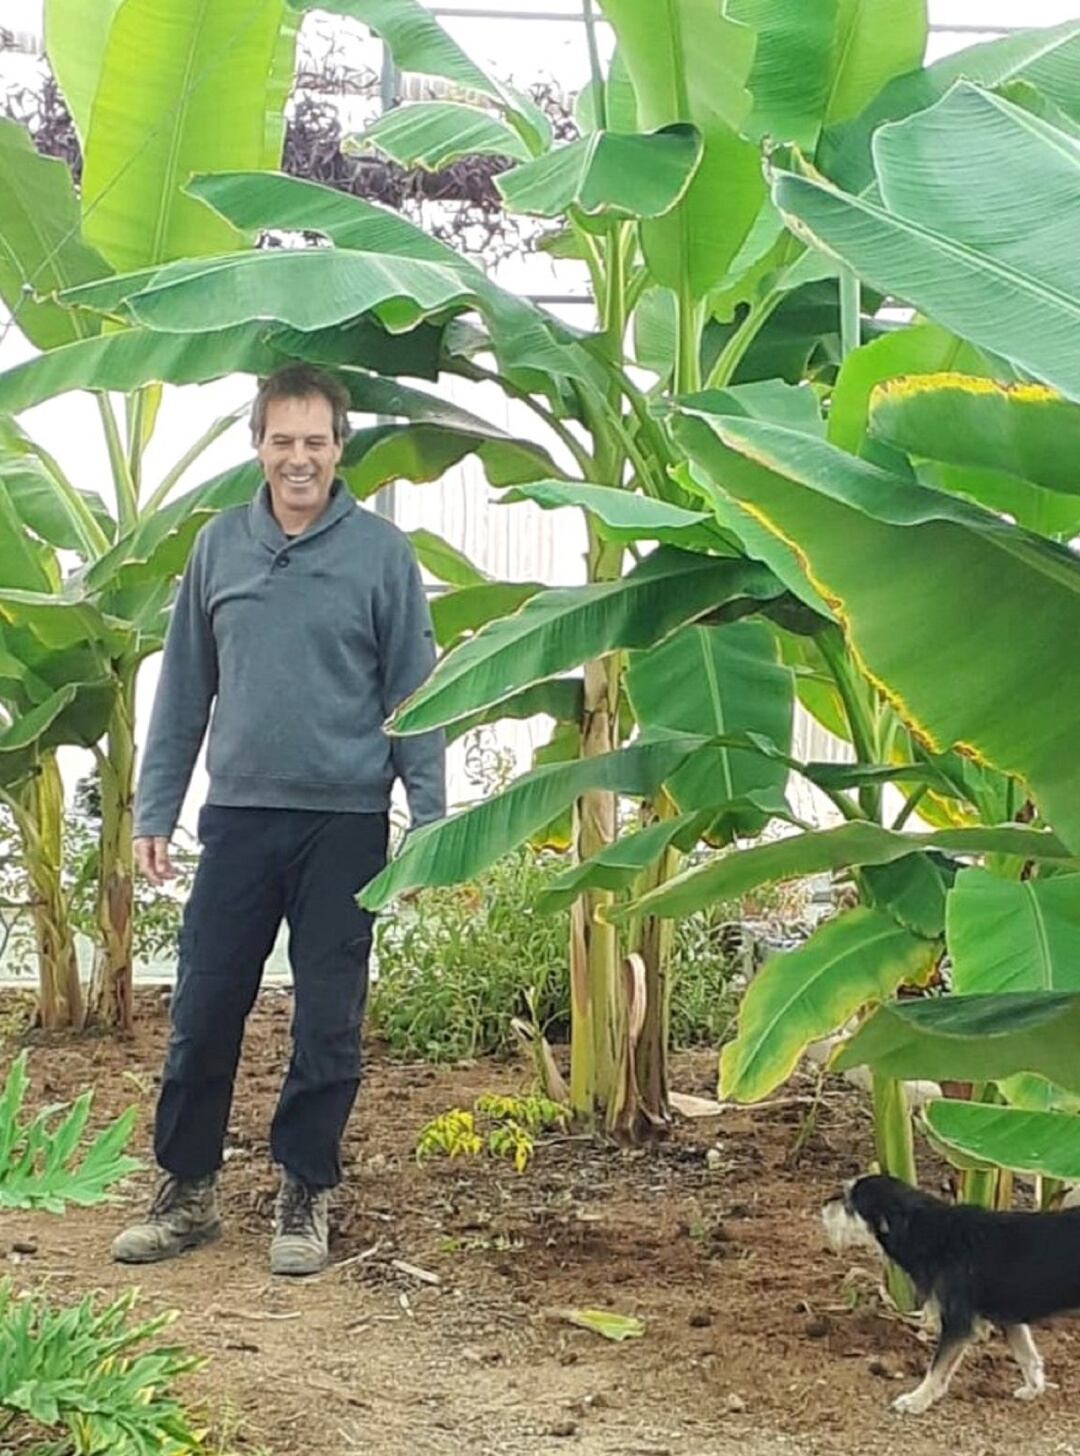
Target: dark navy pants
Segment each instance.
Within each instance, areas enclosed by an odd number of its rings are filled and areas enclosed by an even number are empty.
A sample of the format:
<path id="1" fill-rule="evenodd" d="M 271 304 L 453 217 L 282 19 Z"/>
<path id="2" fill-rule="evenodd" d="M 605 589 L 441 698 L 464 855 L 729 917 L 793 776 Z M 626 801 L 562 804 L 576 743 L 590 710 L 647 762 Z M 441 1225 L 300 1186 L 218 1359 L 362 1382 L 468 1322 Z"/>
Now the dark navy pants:
<path id="1" fill-rule="evenodd" d="M 182 923 L 177 981 L 171 1009 L 172 1028 L 156 1115 L 155 1156 L 163 1170 L 185 1180 L 205 1176 L 220 1167 L 243 1031 L 283 917 L 287 921 L 294 986 L 293 1052 L 271 1128 L 272 1158 L 292 1175 L 315 1187 L 331 1187 L 341 1180 L 340 1143 L 360 1080 L 360 1031 L 366 995 L 373 916 L 357 907 L 355 895 L 385 865 L 389 817 L 383 814 L 226 807 L 207 804 L 198 818 L 202 853 Z"/>

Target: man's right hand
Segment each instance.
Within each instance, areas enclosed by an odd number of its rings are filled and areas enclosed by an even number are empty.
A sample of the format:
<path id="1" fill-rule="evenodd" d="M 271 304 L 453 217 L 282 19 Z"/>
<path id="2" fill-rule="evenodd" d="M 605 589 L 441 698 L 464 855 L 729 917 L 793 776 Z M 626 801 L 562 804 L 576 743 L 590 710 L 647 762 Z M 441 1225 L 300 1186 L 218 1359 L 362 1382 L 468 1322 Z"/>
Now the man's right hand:
<path id="1" fill-rule="evenodd" d="M 169 853 L 169 840 L 164 837 L 136 837 L 133 842 L 134 854 L 137 867 L 144 877 L 156 886 L 160 886 L 177 875 Z"/>

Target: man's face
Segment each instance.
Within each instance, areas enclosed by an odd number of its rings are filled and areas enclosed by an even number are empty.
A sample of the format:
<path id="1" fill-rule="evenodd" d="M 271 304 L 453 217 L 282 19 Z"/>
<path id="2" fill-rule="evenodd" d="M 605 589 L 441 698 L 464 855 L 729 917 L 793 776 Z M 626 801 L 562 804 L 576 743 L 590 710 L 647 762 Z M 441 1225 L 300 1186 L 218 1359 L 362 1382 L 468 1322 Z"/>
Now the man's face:
<path id="1" fill-rule="evenodd" d="M 323 396 L 310 397 L 275 399 L 267 405 L 263 437 L 257 448 L 257 455 L 269 487 L 276 511 L 313 520 L 325 507 L 343 447 L 334 437 L 332 407 Z"/>

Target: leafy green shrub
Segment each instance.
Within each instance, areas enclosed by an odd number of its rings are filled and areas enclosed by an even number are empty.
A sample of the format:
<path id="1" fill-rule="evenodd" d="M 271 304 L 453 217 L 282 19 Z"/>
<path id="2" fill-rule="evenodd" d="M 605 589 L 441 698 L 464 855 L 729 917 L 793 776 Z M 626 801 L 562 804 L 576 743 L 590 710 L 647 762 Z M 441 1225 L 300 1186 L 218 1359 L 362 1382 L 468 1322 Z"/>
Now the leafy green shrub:
<path id="1" fill-rule="evenodd" d="M 506 1051 L 514 1044 L 509 1021 L 523 1016 L 553 1042 L 566 1041 L 569 1027 L 568 910 L 544 917 L 535 910 L 538 895 L 567 865 L 563 856 L 522 847 L 509 854 L 470 884 L 421 890 L 412 904 L 375 922 L 375 974 L 370 1003 L 370 1027 L 396 1053 L 440 1062 Z M 798 913 L 790 891 L 767 889 L 738 902 L 717 904 L 676 924 L 672 960 L 672 1045 L 719 1045 L 731 1026 L 742 985 L 759 963 L 761 952 L 752 936 L 731 936 L 732 925 L 766 926 L 769 937 Z"/>
<path id="2" fill-rule="evenodd" d="M 28 1088 L 27 1057 L 25 1050 L 13 1063 L 0 1096 L 0 1208 L 38 1209 L 61 1214 L 68 1202 L 86 1206 L 105 1200 L 110 1186 L 138 1168 L 139 1162 L 123 1154 L 134 1128 L 136 1109 L 129 1108 L 85 1147 L 83 1137 L 93 1094 L 87 1090 L 68 1108 L 47 1105 L 26 1121 L 21 1118 Z"/>
<path id="3" fill-rule="evenodd" d="M 509 1021 L 515 1015 L 528 1015 L 552 1040 L 564 1039 L 568 1023 L 569 987 L 567 963 L 568 913 L 541 917 L 534 907 L 539 892 L 564 864 L 559 858 L 522 848 L 505 857 L 472 883 L 421 890 L 413 904 L 377 921 L 375 937 L 376 974 L 370 1004 L 370 1027 L 398 1053 L 439 1061 L 474 1057 L 507 1049 L 513 1042 Z"/>
<path id="4" fill-rule="evenodd" d="M 97 937 L 96 909 L 100 824 L 100 794 L 96 772 L 80 780 L 65 818 L 63 884 L 73 928 L 93 940 Z M 134 879 L 133 943 L 135 956 L 141 961 L 173 956 L 185 900 L 190 893 L 198 860 L 197 845 L 178 827 L 171 853 L 177 876 L 164 887 L 156 887 L 139 874 Z M 30 890 L 22 864 L 20 838 L 9 809 L 0 803 L 0 964 L 6 974 L 33 976 L 37 965 L 37 953 L 30 913 Z"/>
<path id="5" fill-rule="evenodd" d="M 129 1290 L 99 1312 L 88 1297 L 76 1306 L 54 1310 L 39 1294 L 15 1295 L 9 1281 L 0 1282 L 0 1440 L 17 1440 L 16 1449 L 25 1449 L 34 1438 L 47 1438 L 32 1449 L 46 1456 L 191 1456 L 205 1449 L 170 1390 L 171 1382 L 205 1363 L 174 1347 L 156 1347 L 136 1353 L 134 1348 L 153 1340 L 176 1316 L 168 1312 L 134 1327 L 127 1322 L 136 1296 Z"/>

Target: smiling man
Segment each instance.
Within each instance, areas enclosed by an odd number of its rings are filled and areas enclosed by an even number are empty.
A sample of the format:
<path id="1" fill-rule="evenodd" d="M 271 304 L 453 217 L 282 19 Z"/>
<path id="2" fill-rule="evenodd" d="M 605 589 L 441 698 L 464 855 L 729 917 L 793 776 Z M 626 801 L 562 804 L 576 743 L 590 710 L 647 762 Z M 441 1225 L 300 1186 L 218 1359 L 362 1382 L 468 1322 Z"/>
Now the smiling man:
<path id="1" fill-rule="evenodd" d="M 202 853 L 182 928 L 171 1032 L 156 1113 L 154 1151 L 164 1177 L 146 1218 L 118 1235 L 112 1253 L 123 1263 L 167 1259 L 218 1237 L 220 1225 L 216 1185 L 245 1021 L 282 921 L 287 921 L 294 986 L 293 1053 L 271 1128 L 271 1153 L 283 1172 L 270 1255 L 275 1274 L 314 1274 L 327 1263 L 328 1191 L 341 1180 L 340 1143 L 360 1082 L 360 1029 L 366 993 L 372 918 L 355 904 L 357 893 L 385 864 L 391 787 L 397 777 L 405 784 L 414 829 L 445 813 L 443 735 L 390 740 L 381 729 L 388 714 L 427 677 L 436 658 L 429 613 L 409 541 L 394 525 L 359 507 L 335 472 L 348 434 L 348 395 L 337 380 L 306 365 L 285 366 L 260 384 L 250 422 L 265 481 L 249 505 L 220 513 L 198 536 L 173 609 L 136 798 L 135 851 L 138 868 L 156 885 L 173 876 L 169 844 L 208 722 L 208 796 L 198 818 Z"/>

